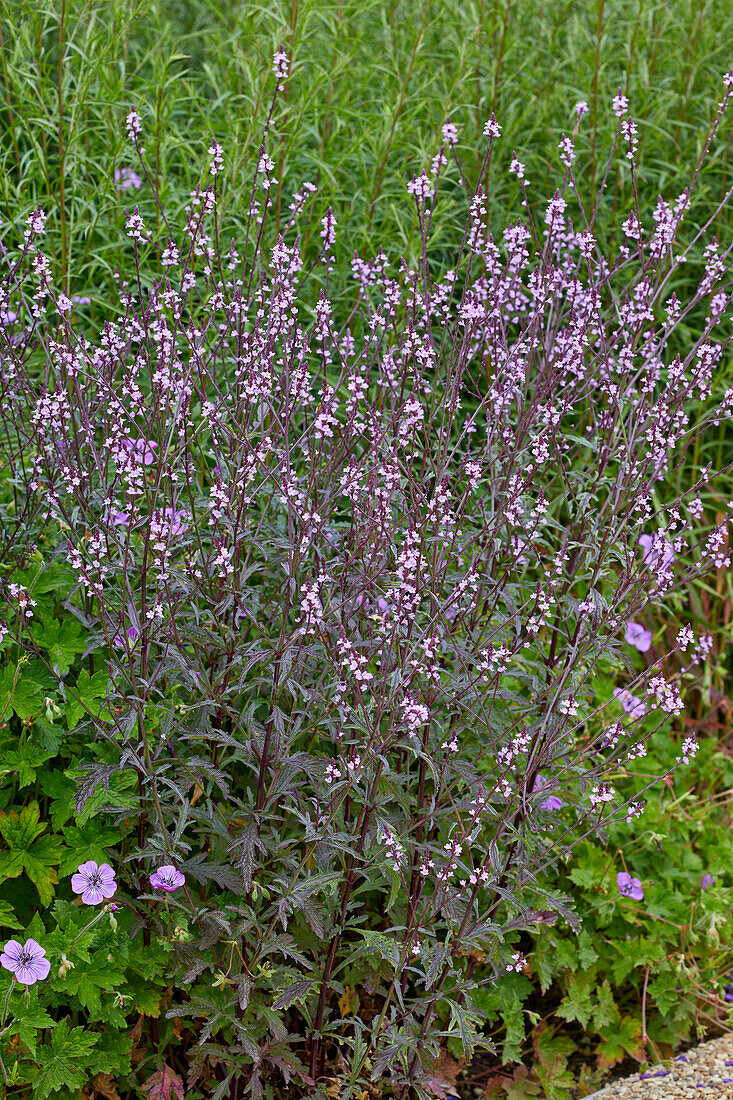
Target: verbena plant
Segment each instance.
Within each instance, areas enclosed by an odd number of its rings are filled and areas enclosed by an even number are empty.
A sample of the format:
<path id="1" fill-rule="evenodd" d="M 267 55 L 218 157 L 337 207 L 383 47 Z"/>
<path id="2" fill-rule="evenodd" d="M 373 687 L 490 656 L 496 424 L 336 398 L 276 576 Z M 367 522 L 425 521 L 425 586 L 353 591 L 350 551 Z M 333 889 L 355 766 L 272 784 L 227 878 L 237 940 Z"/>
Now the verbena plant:
<path id="1" fill-rule="evenodd" d="M 260 141 L 243 238 L 231 239 L 219 219 L 217 189 L 225 151 L 211 142 L 208 186 L 197 188 L 178 227 L 159 205 L 162 239 L 154 240 L 137 209 L 125 211 L 130 267 L 120 274 L 120 311 L 93 344 L 79 329 L 73 300 L 52 285 L 43 248 L 46 213 L 33 211 L 19 248 L 4 244 L 1 411 L 8 488 L 3 504 L 3 646 L 13 668 L 2 717 L 9 720 L 32 654 L 58 685 L 45 707 L 89 738 L 76 812 L 93 796 L 121 834 L 110 867 L 84 860 L 70 884 L 85 904 L 124 907 L 130 941 L 171 951 L 169 1018 L 189 1019 L 198 1039 L 189 1056 L 187 1087 L 213 1097 L 274 1096 L 277 1088 L 323 1097 L 335 1077 L 343 1100 L 360 1094 L 366 1081 L 388 1082 L 396 1097 L 427 1097 L 442 1038 L 457 1038 L 468 1058 L 481 1041 L 479 992 L 532 965 L 518 947 L 520 933 L 560 918 L 579 930 L 572 899 L 539 882 L 585 838 L 644 813 L 642 798 L 620 803 L 608 778 L 682 707 L 678 687 L 653 666 L 619 693 L 622 719 L 593 697 L 592 677 L 598 666 L 624 664 L 623 632 L 644 604 L 660 604 L 676 586 L 726 561 L 726 524 L 700 534 L 697 491 L 713 474 L 706 469 L 660 528 L 652 500 L 656 484 L 690 444 L 730 412 L 732 390 L 704 422 L 688 423 L 688 409 L 707 392 L 727 344 L 727 257 L 701 228 L 684 235 L 700 171 L 733 90 L 733 73 L 693 178 L 670 203 L 659 198 L 648 221 L 636 189 L 616 256 L 603 256 L 573 171 L 574 143 L 586 106 L 560 145 L 561 184 L 545 207 L 533 203 L 517 156 L 524 215 L 495 242 L 488 231 L 485 183 L 500 128 L 492 115 L 485 127 L 488 144 L 452 269 L 433 277 L 426 261 L 433 211 L 444 177 L 467 182 L 450 123 L 432 165 L 406 187 L 421 227 L 422 259 L 414 269 L 381 248 L 352 262 L 356 291 L 349 321 L 337 328 L 329 299 L 337 226 L 305 182 L 276 238 L 269 230 L 275 179 L 269 118 Z M 16 1084 L 46 1095 L 64 1083 L 43 1068 L 51 1045 L 34 1041 L 70 970 L 88 963 L 98 924 L 63 906 L 40 916 L 5 948 L 3 1036 Z M 65 606 L 108 660 L 72 676 L 34 624 L 46 559 L 64 563 L 75 579 Z M 307 316 L 299 241 L 307 219 L 319 221 L 325 290 Z M 633 168 L 637 129 L 619 92 L 614 150 Z M 705 272 L 692 298 L 681 303 L 670 289 L 680 265 L 702 253 Z M 183 1088 L 163 1048 L 147 1090 Z M 153 195 L 140 116 L 132 109 L 125 123 Z M 682 324 L 699 321 L 699 333 L 680 354 L 667 353 Z M 279 49 L 273 110 L 289 67 Z M 697 745 L 687 737 L 671 770 L 689 761 Z M 683 628 L 674 649 L 706 647 Z M 474 387 L 475 411 L 461 416 L 461 392 Z"/>

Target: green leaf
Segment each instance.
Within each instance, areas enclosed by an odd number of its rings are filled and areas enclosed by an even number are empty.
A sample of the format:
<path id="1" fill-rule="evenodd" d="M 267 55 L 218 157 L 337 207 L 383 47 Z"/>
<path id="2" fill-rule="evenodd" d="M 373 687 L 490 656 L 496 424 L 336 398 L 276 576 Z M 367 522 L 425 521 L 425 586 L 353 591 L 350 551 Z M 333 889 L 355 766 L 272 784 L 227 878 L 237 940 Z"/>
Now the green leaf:
<path id="1" fill-rule="evenodd" d="M 0 716 L 4 715 L 6 721 L 8 716 L 12 712 L 22 719 L 31 717 L 41 709 L 43 694 L 43 687 L 28 675 L 27 668 L 21 667 L 18 673 L 16 682 L 16 666 L 12 664 L 4 668 L 0 677 Z"/>
<path id="2" fill-rule="evenodd" d="M 588 931 L 584 929 L 577 938 L 577 951 L 579 960 L 583 969 L 587 970 L 598 960 L 599 956 L 593 945 L 592 937 Z"/>
<path id="3" fill-rule="evenodd" d="M 109 683 L 109 677 L 106 671 L 101 670 L 91 677 L 85 668 L 80 673 L 76 684 L 73 689 L 74 695 L 69 690 L 69 700 L 66 705 L 66 713 L 68 729 L 72 730 L 83 716 L 90 713 L 103 721 L 111 721 L 111 715 L 107 707 L 99 705 L 100 700 L 106 700 Z"/>
<path id="4" fill-rule="evenodd" d="M 44 793 L 52 799 L 50 813 L 52 830 L 57 831 L 71 818 L 75 815 L 75 797 L 77 788 L 75 782 L 60 771 L 51 771 L 44 774 Z"/>
<path id="5" fill-rule="evenodd" d="M 36 1041 L 38 1029 L 55 1027 L 57 1022 L 36 1002 L 26 1005 L 20 997 L 12 1000 L 13 1018 L 10 1028 L 11 1034 L 17 1034 L 32 1056 L 36 1057 Z"/>
<path id="6" fill-rule="evenodd" d="M 596 1049 L 599 1069 L 605 1070 L 622 1061 L 626 1054 L 640 1061 L 643 1056 L 642 1035 L 642 1029 L 641 1020 L 626 1016 L 608 1028 L 602 1028 L 599 1032 L 603 1040 Z"/>
<path id="7" fill-rule="evenodd" d="M 611 987 L 607 978 L 604 978 L 603 982 L 597 990 L 597 1002 L 593 1010 L 593 1019 L 595 1030 L 599 1031 L 603 1028 L 615 1023 L 619 1018 L 620 1014 L 614 1000 Z"/>
<path id="8" fill-rule="evenodd" d="M 103 1030 L 99 1036 L 97 1044 L 91 1052 L 88 1059 L 90 1075 L 105 1073 L 115 1076 L 123 1076 L 129 1074 L 131 1070 L 131 1043 L 127 1027 L 122 1030 Z"/>
<path id="9" fill-rule="evenodd" d="M 70 1029 L 67 1021 L 63 1019 L 52 1033 L 51 1042 L 43 1045 L 38 1052 L 38 1059 L 41 1063 L 41 1067 L 33 1083 L 33 1096 L 43 1100 L 53 1092 L 66 1088 L 72 1091 L 81 1089 L 88 1081 L 88 1056 L 98 1042 L 99 1036 L 80 1027 Z"/>
<path id="10" fill-rule="evenodd" d="M 0 814 L 0 834 L 11 848 L 19 850 L 27 850 L 45 829 L 45 824 L 39 821 L 40 815 L 39 804 L 34 801 L 19 811 L 12 809 Z"/>
<path id="11" fill-rule="evenodd" d="M 62 878 L 75 872 L 80 864 L 88 860 L 94 860 L 99 864 L 109 861 L 106 848 L 120 841 L 120 832 L 108 826 L 98 819 L 92 819 L 81 826 L 67 826 L 62 830 L 66 844 L 59 869 L 59 874 Z"/>
<path id="12" fill-rule="evenodd" d="M 13 908 L 8 902 L 0 900 L 0 928 L 14 929 L 20 929 L 24 927 L 16 918 Z"/>
<path id="13" fill-rule="evenodd" d="M 37 770 L 49 759 L 54 756 L 54 752 L 48 751 L 29 741 L 25 741 L 18 749 L 6 750 L 0 755 L 0 775 L 4 775 L 17 772 L 18 776 L 20 789 L 34 782 Z"/>
<path id="14" fill-rule="evenodd" d="M 40 713 L 35 716 L 33 727 L 34 740 L 43 748 L 48 750 L 53 754 L 57 753 L 66 735 L 66 730 L 61 726 L 49 721 L 43 713 Z"/>
<path id="15" fill-rule="evenodd" d="M 579 972 L 568 975 L 568 992 L 562 1000 L 555 1011 L 556 1014 L 569 1021 L 578 1020 L 584 1029 L 587 1029 L 593 1009 L 592 1000 L 592 991 L 596 981 L 595 975 L 591 972 Z"/>
<path id="16" fill-rule="evenodd" d="M 506 1033 L 503 1044 L 502 1052 L 504 1064 L 508 1064 L 521 1062 L 521 1053 L 525 1038 L 525 1018 L 521 1003 L 518 997 L 514 997 L 507 1007 L 502 1007 L 500 1014 L 506 1029 Z"/>
<path id="17" fill-rule="evenodd" d="M 569 876 L 572 882 L 584 889 L 593 889 L 608 881 L 609 856 L 605 851 L 590 842 L 586 841 L 576 849 L 575 856 L 579 863 L 569 871 Z"/>
<path id="18" fill-rule="evenodd" d="M 82 1006 L 88 1009 L 94 1018 L 99 1011 L 102 992 L 116 989 L 124 980 L 124 970 L 111 964 L 107 959 L 108 947 L 99 949 L 91 954 L 89 962 L 86 966 L 76 966 L 68 972 L 64 980 L 67 993 L 76 996 Z"/>
<path id="19" fill-rule="evenodd" d="M 86 647 L 86 636 L 78 620 L 70 616 L 63 619 L 61 623 L 55 618 L 47 619 L 33 630 L 32 635 L 34 642 L 40 647 L 47 650 L 51 667 L 57 666 L 58 673 L 63 677 L 68 672 L 77 656 L 81 655 Z"/>
<path id="20" fill-rule="evenodd" d="M 555 1028 L 543 1026 L 534 1036 L 534 1045 L 538 1060 L 534 1068 L 544 1090 L 543 1095 L 549 1100 L 571 1100 L 571 1094 L 568 1090 L 574 1087 L 575 1081 L 567 1066 L 568 1056 L 577 1048 L 574 1042 L 569 1036 L 555 1035 Z"/>
<path id="21" fill-rule="evenodd" d="M 64 848 L 60 838 L 53 836 L 39 837 L 46 827 L 45 823 L 39 822 L 40 810 L 37 802 L 32 802 L 19 812 L 12 809 L 0 814 L 0 832 L 9 849 L 0 853 L 0 880 L 17 877 L 24 870 L 37 888 L 42 905 L 49 905 L 54 895 L 54 885 L 58 883 L 58 876 L 55 868 L 59 863 Z"/>

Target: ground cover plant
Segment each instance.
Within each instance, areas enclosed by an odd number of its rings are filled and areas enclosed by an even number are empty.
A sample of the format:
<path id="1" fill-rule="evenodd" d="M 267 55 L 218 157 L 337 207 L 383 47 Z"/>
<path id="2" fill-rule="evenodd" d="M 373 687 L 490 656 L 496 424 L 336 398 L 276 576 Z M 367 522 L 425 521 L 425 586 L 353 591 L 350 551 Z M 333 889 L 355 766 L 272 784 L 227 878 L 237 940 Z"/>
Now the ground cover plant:
<path id="1" fill-rule="evenodd" d="M 118 300 L 92 319 L 55 262 L 62 228 L 39 206 L 4 227 L 2 771 L 0 872 L 13 891 L 3 910 L 3 1064 L 11 1094 L 70 1095 L 115 1087 L 131 1095 L 441 1095 L 456 1075 L 447 1055 L 471 1057 L 487 1019 L 510 1070 L 487 1082 L 487 1095 L 569 1095 L 567 1020 L 594 1039 L 598 1064 L 665 1051 L 708 1009 L 720 1024 L 725 1003 L 709 986 L 726 967 L 729 901 L 719 811 L 682 814 L 688 786 L 717 796 L 730 768 L 683 727 L 682 715 L 721 701 L 706 591 L 724 596 L 728 561 L 725 502 L 718 500 L 727 409 L 727 258 L 713 238 L 722 216 L 706 190 L 707 164 L 721 140 L 718 114 L 685 184 L 657 202 L 637 179 L 637 126 L 619 89 L 606 109 L 611 162 L 628 165 L 632 197 L 611 252 L 594 239 L 600 210 L 576 182 L 590 113 L 580 101 L 555 152 L 556 193 L 531 186 L 515 153 L 505 173 L 492 162 L 506 137 L 489 114 L 481 162 L 461 159 L 458 132 L 445 123 L 436 149 L 401 186 L 418 234 L 416 256 L 377 243 L 345 265 L 334 212 L 303 178 L 283 190 L 274 164 L 289 57 L 277 51 L 271 119 L 254 144 L 244 223 L 222 201 L 230 151 L 211 139 L 194 194 L 162 194 L 150 113 L 125 110 L 126 163 L 118 169 Z M 498 228 L 484 187 L 496 174 L 517 184 L 514 220 Z M 442 199 L 469 218 L 452 242 L 440 217 Z M 600 942 L 616 952 L 613 972 L 599 982 Z M 646 970 L 638 1012 L 630 965 Z M 537 991 L 557 993 L 551 1019 L 536 999 Z M 715 467 L 688 460 L 712 446 Z M 518 1065 L 530 1046 L 534 1068 Z"/>

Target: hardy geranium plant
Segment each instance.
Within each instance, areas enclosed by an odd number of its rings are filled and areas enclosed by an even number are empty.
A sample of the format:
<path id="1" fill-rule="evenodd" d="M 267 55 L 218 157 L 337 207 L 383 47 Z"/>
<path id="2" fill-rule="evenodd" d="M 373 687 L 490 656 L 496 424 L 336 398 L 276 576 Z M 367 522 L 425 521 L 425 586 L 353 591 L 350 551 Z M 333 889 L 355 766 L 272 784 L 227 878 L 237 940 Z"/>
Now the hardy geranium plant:
<path id="1" fill-rule="evenodd" d="M 208 185 L 196 188 L 179 227 L 159 208 L 164 232 L 154 239 L 145 209 L 125 210 L 130 269 L 120 277 L 119 309 L 96 339 L 72 325 L 70 299 L 55 287 L 44 255 L 45 211 L 31 212 L 19 250 L 5 246 L 0 305 L 9 317 L 0 364 L 0 411 L 15 500 L 4 516 L 12 574 L 2 591 L 7 640 L 41 658 L 56 678 L 67 720 L 86 723 L 90 748 L 77 809 L 103 784 L 122 833 L 118 864 L 80 866 L 74 889 L 92 905 L 118 891 L 147 941 L 168 935 L 148 882 L 176 912 L 170 1015 L 194 1020 L 201 1046 L 187 1080 L 215 1097 L 262 1096 L 268 1082 L 293 1080 L 315 1097 L 338 1075 L 343 1098 L 358 1095 L 365 1077 L 390 1080 L 397 1096 L 424 1096 L 443 1036 L 455 1037 L 470 1056 L 483 1020 L 473 994 L 529 966 L 519 936 L 553 915 L 578 928 L 571 898 L 540 886 L 537 878 L 609 821 L 640 816 L 644 800 L 621 804 L 609 776 L 639 752 L 641 720 L 659 729 L 683 704 L 659 663 L 617 689 L 624 714 L 593 698 L 592 673 L 604 662 L 623 673 L 628 625 L 688 576 L 716 567 L 725 553 L 723 527 L 701 539 L 699 487 L 659 511 L 654 492 L 676 455 L 709 427 L 687 417 L 694 399 L 711 391 L 730 327 L 725 258 L 703 229 L 684 234 L 700 170 L 675 199 L 628 211 L 616 256 L 604 257 L 573 169 L 583 104 L 560 148 L 561 180 L 549 203 L 535 203 L 516 155 L 510 168 L 521 184 L 524 214 L 495 241 L 488 198 L 477 184 L 450 270 L 435 272 L 429 234 L 443 176 L 459 168 L 450 129 L 429 170 L 406 187 L 422 232 L 421 257 L 414 265 L 381 249 L 353 260 L 354 290 L 350 303 L 331 286 L 337 227 L 330 211 L 322 212 L 319 260 L 303 272 L 299 227 L 317 202 L 313 185 L 303 184 L 275 238 L 268 227 L 273 170 L 266 125 L 256 163 L 246 233 L 226 246 L 218 205 L 225 150 L 211 142 Z M 67 607 L 108 651 L 102 685 L 69 678 L 32 636 L 34 529 L 77 578 Z M 672 291 L 674 272 L 704 246 L 703 274 L 689 302 Z M 636 127 L 620 94 L 614 147 L 634 170 Z M 133 109 L 126 126 L 148 194 L 158 195 L 141 146 L 144 119 Z M 113 784 L 122 772 L 135 777 L 136 792 L 119 805 Z M 502 131 L 492 115 L 482 181 Z M 623 873 L 620 893 L 640 898 L 639 881 Z M 289 64 L 281 50 L 274 59 L 278 92 Z M 674 766 L 688 762 L 696 743 L 687 737 Z M 708 422 L 729 414 L 729 390 Z M 682 321 L 700 319 L 686 345 Z"/>

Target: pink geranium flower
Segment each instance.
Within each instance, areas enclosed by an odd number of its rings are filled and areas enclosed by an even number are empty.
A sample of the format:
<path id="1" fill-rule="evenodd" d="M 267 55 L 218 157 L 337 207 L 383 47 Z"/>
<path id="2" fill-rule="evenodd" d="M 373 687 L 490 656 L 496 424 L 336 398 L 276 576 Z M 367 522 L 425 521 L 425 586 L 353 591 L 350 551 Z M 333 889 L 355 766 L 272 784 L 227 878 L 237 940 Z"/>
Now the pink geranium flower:
<path id="1" fill-rule="evenodd" d="M 184 884 L 185 880 L 185 876 L 172 865 L 164 865 L 159 868 L 151 875 L 150 880 L 151 886 L 156 889 L 162 889 L 168 892 L 174 891 Z"/>
<path id="2" fill-rule="evenodd" d="M 17 981 L 26 985 L 32 985 L 38 980 L 46 979 L 50 970 L 50 963 L 45 957 L 45 949 L 34 939 L 28 938 L 23 946 L 17 940 L 11 940 L 6 943 L 0 958 L 0 963 L 6 969 L 12 972 Z"/>
<path id="3" fill-rule="evenodd" d="M 75 893 L 82 895 L 82 901 L 86 904 L 95 905 L 106 899 L 113 897 L 116 891 L 115 872 L 109 864 L 105 863 L 99 866 L 95 861 L 91 860 L 80 865 L 77 872 L 72 876 L 71 885 Z"/>
<path id="4" fill-rule="evenodd" d="M 622 894 L 636 900 L 642 900 L 644 896 L 640 880 L 637 878 L 632 878 L 628 872 L 620 872 L 617 876 L 617 885 Z"/>
<path id="5" fill-rule="evenodd" d="M 651 645 L 652 637 L 652 633 L 641 625 L 635 622 L 629 622 L 627 626 L 625 637 L 625 641 L 634 646 L 641 652 L 647 652 Z"/>

